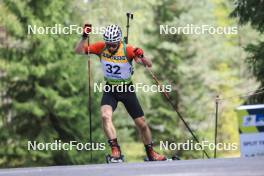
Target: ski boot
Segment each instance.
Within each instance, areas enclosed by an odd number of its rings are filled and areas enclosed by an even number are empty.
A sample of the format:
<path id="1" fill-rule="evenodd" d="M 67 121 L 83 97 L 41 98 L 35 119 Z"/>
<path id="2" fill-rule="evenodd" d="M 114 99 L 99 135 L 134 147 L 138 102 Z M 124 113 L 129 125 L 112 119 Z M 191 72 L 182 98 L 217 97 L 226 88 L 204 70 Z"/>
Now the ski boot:
<path id="1" fill-rule="evenodd" d="M 109 153 L 106 157 L 106 163 L 120 163 L 124 162 L 124 157 L 121 153 L 121 150 L 119 145 L 118 144 L 116 139 L 112 140 L 109 140 L 109 144 L 111 148 L 111 154 L 112 152 L 111 156 Z"/>
<path id="2" fill-rule="evenodd" d="M 166 161 L 168 160 L 166 156 L 159 154 L 158 153 L 154 151 L 152 142 L 151 144 L 147 145 L 145 145 L 145 150 L 146 148 L 147 157 L 143 160 L 146 161 Z"/>

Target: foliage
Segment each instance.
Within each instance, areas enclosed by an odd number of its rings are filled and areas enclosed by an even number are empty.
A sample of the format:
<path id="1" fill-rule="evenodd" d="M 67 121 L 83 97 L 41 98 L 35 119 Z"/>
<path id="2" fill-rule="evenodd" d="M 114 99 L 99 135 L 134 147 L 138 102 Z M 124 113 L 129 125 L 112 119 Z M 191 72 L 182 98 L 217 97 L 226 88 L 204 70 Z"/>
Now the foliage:
<path id="1" fill-rule="evenodd" d="M 264 8 L 264 3 L 263 1 L 253 0 L 238 0 L 237 2 L 236 0 L 235 8 L 231 14 L 232 17 L 237 17 L 239 21 L 239 23 L 243 25 L 249 22 L 252 26 L 254 28 L 262 34 L 264 33 L 264 25 L 263 20 L 264 16 L 263 12 Z M 258 43 L 251 43 L 244 49 L 250 54 L 247 59 L 246 61 L 253 74 L 256 78 L 257 80 L 260 84 L 259 89 L 262 90 L 264 86 L 264 76 L 263 67 L 264 63 L 263 54 L 263 48 L 264 44 L 263 39 L 263 34 L 262 38 L 260 35 Z M 252 104 L 256 104 L 263 103 L 264 101 L 264 94 L 259 94 L 259 95 L 251 97 L 247 100 L 247 103 Z"/>

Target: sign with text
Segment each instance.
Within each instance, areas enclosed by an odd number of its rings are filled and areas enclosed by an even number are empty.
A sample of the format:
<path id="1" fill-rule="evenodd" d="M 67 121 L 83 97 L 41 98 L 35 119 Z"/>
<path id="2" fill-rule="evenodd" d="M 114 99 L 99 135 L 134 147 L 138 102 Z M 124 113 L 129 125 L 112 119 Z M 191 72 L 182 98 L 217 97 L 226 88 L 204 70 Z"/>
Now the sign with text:
<path id="1" fill-rule="evenodd" d="M 244 157 L 251 157 L 264 156 L 264 104 L 259 104 L 257 105 L 247 105 L 241 106 L 237 108 L 238 112 L 239 131 L 240 135 L 240 148 L 241 156 Z"/>

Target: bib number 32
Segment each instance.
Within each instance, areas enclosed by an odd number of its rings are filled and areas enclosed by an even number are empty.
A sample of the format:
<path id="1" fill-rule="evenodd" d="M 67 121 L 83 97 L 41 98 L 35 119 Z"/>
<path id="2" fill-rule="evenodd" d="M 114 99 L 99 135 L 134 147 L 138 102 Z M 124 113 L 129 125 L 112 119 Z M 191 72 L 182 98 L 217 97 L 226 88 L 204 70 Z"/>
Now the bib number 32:
<path id="1" fill-rule="evenodd" d="M 106 65 L 107 69 L 106 70 L 107 73 L 117 74 L 121 74 L 120 69 L 121 68 L 117 65 L 111 66 L 113 65 L 107 64 Z"/>

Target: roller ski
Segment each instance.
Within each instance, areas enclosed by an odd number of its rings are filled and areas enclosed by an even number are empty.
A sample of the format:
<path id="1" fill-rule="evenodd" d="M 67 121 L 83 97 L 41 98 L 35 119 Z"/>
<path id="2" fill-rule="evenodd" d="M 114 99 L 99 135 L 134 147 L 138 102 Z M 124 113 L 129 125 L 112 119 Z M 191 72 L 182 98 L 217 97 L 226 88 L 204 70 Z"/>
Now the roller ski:
<path id="1" fill-rule="evenodd" d="M 125 162 L 124 157 L 124 155 L 121 155 L 121 156 L 117 158 L 113 157 L 112 156 L 108 154 L 107 156 L 106 154 L 106 163 L 110 164 L 111 163 L 121 163 Z"/>
<path id="2" fill-rule="evenodd" d="M 110 140 L 108 141 L 111 148 L 111 156 L 110 154 L 106 155 L 106 163 L 110 164 L 111 163 L 121 163 L 125 161 L 124 159 L 124 155 L 121 154 L 121 150 L 119 145 L 118 144 L 116 139 L 112 139 L 114 140 Z"/>
<path id="3" fill-rule="evenodd" d="M 165 160 L 158 160 L 152 159 L 150 161 L 148 157 L 146 157 L 144 158 L 144 162 L 157 161 L 170 161 L 179 160 L 181 159 L 177 156 L 173 156 L 172 158 L 167 158 L 167 156 Z"/>

